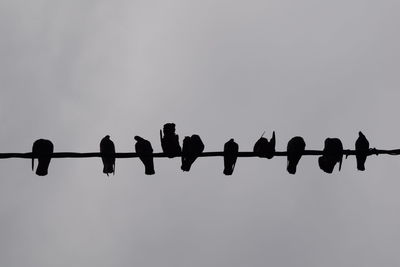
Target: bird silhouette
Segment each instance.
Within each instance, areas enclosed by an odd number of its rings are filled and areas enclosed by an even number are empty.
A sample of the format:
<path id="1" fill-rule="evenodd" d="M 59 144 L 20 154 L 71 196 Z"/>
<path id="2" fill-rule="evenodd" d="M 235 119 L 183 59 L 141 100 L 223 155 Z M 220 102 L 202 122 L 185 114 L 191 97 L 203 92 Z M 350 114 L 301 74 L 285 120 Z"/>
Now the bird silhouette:
<path id="1" fill-rule="evenodd" d="M 259 140 L 258 139 L 254 146 L 253 151 L 258 157 L 272 159 L 274 155 L 275 151 L 276 141 L 275 136 L 275 132 L 274 130 L 271 138 L 269 142 L 268 139 L 261 136 Z"/>
<path id="2" fill-rule="evenodd" d="M 319 166 L 321 169 L 327 173 L 332 173 L 334 168 L 337 163 L 339 163 L 339 170 L 340 172 L 342 163 L 343 155 L 343 146 L 341 140 L 337 138 L 327 138 L 325 141 L 324 145 L 323 154 L 318 160 Z"/>
<path id="3" fill-rule="evenodd" d="M 234 140 L 235 139 L 230 139 L 229 141 L 225 143 L 224 148 L 224 169 L 223 173 L 226 175 L 232 175 L 234 170 L 238 155 L 239 146 L 238 145 Z"/>
<path id="4" fill-rule="evenodd" d="M 109 135 L 107 135 L 101 140 L 100 145 L 100 151 L 103 164 L 103 173 L 107 174 L 108 177 L 110 173 L 116 174 L 115 173 L 115 147 L 113 141 L 111 140 Z"/>
<path id="5" fill-rule="evenodd" d="M 204 149 L 204 145 L 199 135 L 194 134 L 190 137 L 186 136 L 183 141 L 182 152 L 181 160 L 182 162 L 181 169 L 184 171 L 190 171 L 191 166 L 197 158 L 203 151 Z"/>
<path id="6" fill-rule="evenodd" d="M 135 145 L 135 150 L 145 167 L 145 174 L 147 175 L 151 175 L 155 174 L 154 166 L 153 155 L 152 156 L 153 150 L 151 144 L 148 140 L 146 140 L 139 136 L 135 136 L 134 139 L 137 141 Z"/>
<path id="7" fill-rule="evenodd" d="M 297 166 L 302 156 L 306 146 L 305 142 L 303 138 L 299 136 L 296 136 L 289 140 L 289 141 L 287 145 L 287 171 L 291 174 L 295 174 L 297 169 Z"/>
<path id="8" fill-rule="evenodd" d="M 365 164 L 369 151 L 369 142 L 365 136 L 360 130 L 359 132 L 359 136 L 355 143 L 356 156 L 357 164 L 357 169 L 361 171 L 364 171 L 365 169 Z"/>
<path id="9" fill-rule="evenodd" d="M 48 174 L 48 168 L 51 160 L 51 156 L 54 150 L 54 146 L 52 142 L 48 140 L 44 139 L 38 139 L 33 143 L 32 150 L 32 172 L 34 169 L 34 159 L 38 157 L 38 165 L 36 170 L 36 174 L 39 176 L 44 176 Z"/>
<path id="10" fill-rule="evenodd" d="M 162 133 L 162 130 L 160 130 L 160 137 L 162 149 L 164 153 L 165 153 L 167 157 L 172 158 L 180 155 L 181 151 L 181 147 L 179 143 L 179 137 L 175 132 L 175 124 L 173 123 L 166 123 L 163 127 L 163 129 L 164 137 Z"/>

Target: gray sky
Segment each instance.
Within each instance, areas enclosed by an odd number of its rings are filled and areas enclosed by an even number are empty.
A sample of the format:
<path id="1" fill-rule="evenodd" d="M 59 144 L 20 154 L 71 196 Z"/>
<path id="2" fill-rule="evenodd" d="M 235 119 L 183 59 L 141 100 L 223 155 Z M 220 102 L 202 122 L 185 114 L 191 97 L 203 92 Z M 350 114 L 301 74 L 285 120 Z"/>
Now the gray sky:
<path id="1" fill-rule="evenodd" d="M 155 151 L 161 150 L 157 131 L 167 122 L 175 122 L 181 137 L 195 133 L 201 136 L 208 151 L 220 150 L 229 138 L 234 137 L 242 150 L 250 150 L 262 131 L 277 132 L 277 150 L 285 150 L 287 142 L 294 135 L 303 135 L 309 149 L 321 149 L 325 137 L 341 137 L 345 148 L 353 148 L 358 130 L 363 130 L 374 148 L 399 148 L 397 119 L 400 79 L 399 1 L 390 0 L 373 1 L 349 0 L 325 1 L 306 0 L 240 1 L 214 0 L 128 1 L 2 0 L 0 4 L 0 82 L 1 152 L 27 152 L 37 138 L 48 138 L 54 142 L 56 151 L 97 151 L 100 139 L 109 133 L 119 152 L 134 151 L 133 135 L 140 135 L 152 142 Z M 302 266 L 306 267 L 369 266 L 400 266 L 400 230 L 399 157 L 381 156 L 367 159 L 367 172 L 357 172 L 354 157 L 345 161 L 341 172 L 328 175 L 319 170 L 316 157 L 303 157 L 295 177 L 286 173 L 286 159 L 239 159 L 233 177 L 224 177 L 222 158 L 203 158 L 196 161 L 190 173 L 181 173 L 179 159 L 156 159 L 156 176 L 145 176 L 140 160 L 122 159 L 117 161 L 115 178 L 102 175 L 101 159 L 53 159 L 47 177 L 34 176 L 27 160 L 0 160 L 0 265 L 10 267 L 85 266 L 183 266 Z"/>

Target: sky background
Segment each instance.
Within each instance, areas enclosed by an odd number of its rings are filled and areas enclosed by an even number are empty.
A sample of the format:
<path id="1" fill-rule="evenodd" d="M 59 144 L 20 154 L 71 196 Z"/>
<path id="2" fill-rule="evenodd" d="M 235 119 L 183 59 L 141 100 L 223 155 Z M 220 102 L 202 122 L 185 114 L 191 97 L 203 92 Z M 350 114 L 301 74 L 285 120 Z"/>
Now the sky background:
<path id="1" fill-rule="evenodd" d="M 274 129 L 277 135 L 277 150 L 285 150 L 289 139 L 297 135 L 303 136 L 309 149 L 322 149 L 326 137 L 340 137 L 345 148 L 353 148 L 359 129 L 363 131 L 373 147 L 384 149 L 399 148 L 398 108 L 400 80 L 400 1 L 339 0 L 335 1 L 299 0 L 233 1 L 224 0 L 116 1 L 38 0 L 32 1 L 0 0 L 0 94 L 0 152 L 29 152 L 35 139 L 44 138 L 54 141 L 55 151 L 98 152 L 100 139 L 109 133 L 119 153 L 134 151 L 134 136 L 139 135 L 151 141 L 155 151 L 160 152 L 159 130 L 165 122 L 175 122 L 179 138 L 196 133 L 202 137 L 206 151 L 220 151 L 228 138 L 235 138 L 242 151 L 249 151 L 264 130 L 268 139 Z M 53 159 L 47 177 L 38 177 L 31 171 L 29 159 L 0 160 L 0 265 L 9 267 L 86 266 L 172 266 L 228 266 L 377 267 L 400 266 L 400 200 L 399 157 L 373 156 L 367 159 L 366 172 L 357 172 L 354 156 L 344 162 L 341 173 L 325 174 L 318 168 L 317 157 L 303 157 L 295 176 L 286 173 L 286 158 L 271 159 L 239 158 L 233 177 L 223 176 L 223 158 L 202 158 L 195 162 L 189 174 L 180 172 L 180 159 L 155 159 L 156 176 L 145 176 L 141 162 L 136 159 L 117 159 L 115 177 L 103 176 L 101 159 Z"/>

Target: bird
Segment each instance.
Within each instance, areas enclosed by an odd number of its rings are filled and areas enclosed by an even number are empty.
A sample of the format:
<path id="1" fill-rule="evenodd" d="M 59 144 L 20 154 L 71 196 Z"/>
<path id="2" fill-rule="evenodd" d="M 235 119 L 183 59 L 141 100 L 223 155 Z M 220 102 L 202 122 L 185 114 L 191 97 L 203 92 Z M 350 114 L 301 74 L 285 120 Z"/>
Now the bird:
<path id="1" fill-rule="evenodd" d="M 356 156 L 357 164 L 357 169 L 361 171 L 364 171 L 365 169 L 365 163 L 368 155 L 369 149 L 369 142 L 365 136 L 360 130 L 359 132 L 359 136 L 355 143 Z"/>
<path id="2" fill-rule="evenodd" d="M 258 157 L 272 159 L 274 155 L 275 151 L 276 141 L 275 136 L 275 132 L 274 130 L 271 138 L 270 141 L 262 136 L 257 141 L 254 146 L 253 151 Z"/>
<path id="3" fill-rule="evenodd" d="M 232 175 L 234 170 L 238 155 L 239 146 L 238 145 L 234 140 L 235 139 L 230 139 L 229 141 L 225 143 L 224 148 L 224 169 L 223 173 L 226 175 Z"/>
<path id="4" fill-rule="evenodd" d="M 134 136 L 135 141 L 136 139 L 135 150 L 145 167 L 145 174 L 147 175 L 151 175 L 155 174 L 153 157 L 152 152 L 153 154 L 153 150 L 150 142 L 139 136 Z"/>
<path id="5" fill-rule="evenodd" d="M 302 156 L 306 146 L 305 142 L 303 138 L 299 136 L 296 136 L 289 140 L 289 141 L 287 145 L 287 171 L 291 174 L 295 174 L 297 169 L 297 166 Z"/>
<path id="6" fill-rule="evenodd" d="M 181 159 L 182 163 L 181 168 L 184 171 L 189 171 L 191 167 L 191 166 L 197 158 L 203 151 L 204 149 L 204 145 L 199 135 L 194 134 L 191 137 L 187 136 L 184 138 L 183 142 Z"/>
<path id="7" fill-rule="evenodd" d="M 113 141 L 111 140 L 109 135 L 107 135 L 101 140 L 100 145 L 100 151 L 103 164 L 103 173 L 107 174 L 108 177 L 110 173 L 114 173 L 112 174 L 115 175 L 115 147 Z"/>
<path id="8" fill-rule="evenodd" d="M 188 171 L 188 163 L 187 163 L 189 155 L 192 153 L 191 143 L 191 139 L 189 136 L 185 136 L 183 140 L 182 149 L 181 160 L 182 164 L 181 165 L 181 169 L 184 171 Z M 190 167 L 189 168 L 190 170 Z"/>
<path id="9" fill-rule="evenodd" d="M 39 176 L 44 176 L 48 174 L 48 168 L 51 160 L 51 156 L 54 150 L 54 146 L 52 142 L 50 140 L 42 139 L 38 139 L 33 143 L 32 150 L 32 172 L 34 169 L 34 159 L 37 158 L 38 160 L 38 165 L 36 170 L 36 174 Z"/>
<path id="10" fill-rule="evenodd" d="M 180 155 L 181 151 L 181 147 L 179 143 L 179 137 L 175 132 L 175 124 L 173 123 L 167 123 L 163 125 L 163 130 L 164 131 L 160 130 L 160 137 L 162 149 L 164 153 L 165 153 L 167 157 L 172 158 Z M 164 137 L 163 135 L 164 132 Z"/>
<path id="11" fill-rule="evenodd" d="M 321 157 L 320 156 L 318 160 L 319 166 L 320 168 L 327 173 L 332 173 L 334 168 L 337 163 L 339 163 L 339 170 L 340 172 L 342 163 L 343 155 L 343 146 L 341 140 L 337 138 L 327 138 L 325 141 L 324 146 L 323 153 Z"/>

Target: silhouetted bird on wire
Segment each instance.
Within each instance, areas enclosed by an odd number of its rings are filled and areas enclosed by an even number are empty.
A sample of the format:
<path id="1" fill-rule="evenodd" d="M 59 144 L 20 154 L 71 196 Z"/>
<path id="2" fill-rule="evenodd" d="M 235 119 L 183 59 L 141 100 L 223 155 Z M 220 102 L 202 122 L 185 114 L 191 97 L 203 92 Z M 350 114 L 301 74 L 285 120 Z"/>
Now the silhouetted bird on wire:
<path id="1" fill-rule="evenodd" d="M 259 140 L 258 139 L 254 146 L 253 151 L 258 157 L 271 159 L 274 156 L 276 143 L 275 135 L 275 131 L 274 131 L 270 140 L 269 142 L 268 139 L 261 136 Z"/>
<path id="2" fill-rule="evenodd" d="M 160 137 L 162 149 L 164 153 L 165 153 L 167 157 L 172 158 L 180 155 L 181 151 L 181 147 L 179 143 L 179 137 L 175 132 L 175 124 L 173 123 L 166 123 L 163 128 L 164 137 L 161 130 L 160 131 Z"/>
<path id="3" fill-rule="evenodd" d="M 238 155 L 239 146 L 238 145 L 234 140 L 235 139 L 230 139 L 229 141 L 225 143 L 224 148 L 224 169 L 223 173 L 226 175 L 232 175 L 234 170 Z"/>
<path id="4" fill-rule="evenodd" d="M 324 144 L 323 155 L 319 157 L 318 161 L 319 165 L 320 168 L 327 173 L 332 173 L 334 168 L 337 163 L 339 163 L 339 170 L 340 172 L 342 163 L 343 155 L 343 146 L 341 141 L 337 138 L 327 138 Z"/>
<path id="5" fill-rule="evenodd" d="M 184 171 L 189 171 L 191 167 L 191 166 L 197 158 L 203 151 L 204 149 L 204 145 L 201 139 L 198 135 L 193 135 L 190 137 L 186 136 L 183 141 L 182 151 L 182 155 L 181 158 L 182 162 L 181 169 Z"/>
<path id="6" fill-rule="evenodd" d="M 52 142 L 48 140 L 44 139 L 38 139 L 33 143 L 32 152 L 32 172 L 34 169 L 34 158 L 38 158 L 38 165 L 36 170 L 36 174 L 40 176 L 44 176 L 48 174 L 48 168 L 51 160 L 51 156 L 54 150 L 54 146 Z"/>
<path id="7" fill-rule="evenodd" d="M 115 147 L 113 141 L 110 140 L 110 137 L 111 136 L 107 135 L 101 140 L 100 145 L 100 151 L 103 164 L 103 173 L 107 174 L 107 176 L 111 173 L 115 174 Z"/>
<path id="8" fill-rule="evenodd" d="M 357 164 L 357 169 L 361 171 L 364 171 L 365 169 L 365 164 L 369 151 L 369 142 L 365 136 L 360 130 L 359 132 L 359 136 L 355 143 L 356 156 Z"/>
<path id="9" fill-rule="evenodd" d="M 289 140 L 289 141 L 287 145 L 287 171 L 291 174 L 295 174 L 297 169 L 297 166 L 302 156 L 306 146 L 305 142 L 303 138 L 299 136 L 296 136 Z"/>
<path id="10" fill-rule="evenodd" d="M 135 150 L 145 167 L 145 174 L 147 175 L 151 175 L 155 174 L 154 166 L 153 155 L 152 156 L 153 150 L 151 144 L 148 140 L 146 140 L 139 136 L 135 136 L 134 139 L 137 141 L 135 145 Z"/>

